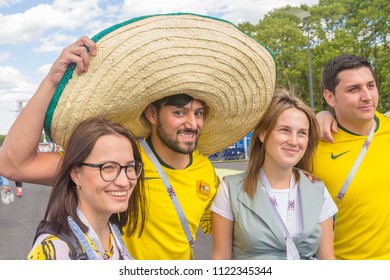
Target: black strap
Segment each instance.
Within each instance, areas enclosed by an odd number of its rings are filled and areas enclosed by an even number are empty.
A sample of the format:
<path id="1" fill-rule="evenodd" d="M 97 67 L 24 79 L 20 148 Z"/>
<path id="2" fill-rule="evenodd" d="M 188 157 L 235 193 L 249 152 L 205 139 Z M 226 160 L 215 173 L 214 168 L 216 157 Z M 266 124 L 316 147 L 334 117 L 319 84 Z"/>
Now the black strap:
<path id="1" fill-rule="evenodd" d="M 69 231 L 69 233 L 65 233 L 61 231 L 58 232 L 53 230 L 50 224 L 45 224 L 45 220 L 42 220 L 39 224 L 37 228 L 35 236 L 33 241 L 33 245 L 39 236 L 43 234 L 51 234 L 56 236 L 65 242 L 66 242 L 71 252 L 73 261 L 74 260 L 87 260 L 88 258 L 86 254 L 83 250 L 77 238 L 72 231 Z"/>

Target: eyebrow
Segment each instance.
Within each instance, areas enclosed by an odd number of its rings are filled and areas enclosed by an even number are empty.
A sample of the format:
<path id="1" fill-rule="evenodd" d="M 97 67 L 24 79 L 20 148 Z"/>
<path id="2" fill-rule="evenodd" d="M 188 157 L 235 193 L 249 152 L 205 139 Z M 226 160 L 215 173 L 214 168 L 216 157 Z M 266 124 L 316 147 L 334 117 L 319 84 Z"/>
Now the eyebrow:
<path id="1" fill-rule="evenodd" d="M 281 125 L 276 125 L 275 128 L 283 128 L 281 127 L 291 128 L 292 126 L 285 124 L 279 124 Z M 309 130 L 310 128 L 311 127 L 307 128 L 306 127 L 304 128 L 298 128 L 298 130 Z"/>
<path id="2" fill-rule="evenodd" d="M 374 78 L 373 80 L 371 80 L 365 83 L 356 83 L 351 85 L 347 85 L 346 88 L 355 87 L 361 87 L 363 85 L 376 83 Z"/>
<path id="3" fill-rule="evenodd" d="M 168 106 L 174 106 L 175 108 L 179 108 L 189 110 L 191 106 L 187 107 L 187 105 L 188 105 L 192 102 L 189 103 L 185 105 L 165 105 Z M 205 109 L 204 105 L 200 105 L 199 108 L 195 108 L 195 111 L 204 110 L 205 110 Z"/>

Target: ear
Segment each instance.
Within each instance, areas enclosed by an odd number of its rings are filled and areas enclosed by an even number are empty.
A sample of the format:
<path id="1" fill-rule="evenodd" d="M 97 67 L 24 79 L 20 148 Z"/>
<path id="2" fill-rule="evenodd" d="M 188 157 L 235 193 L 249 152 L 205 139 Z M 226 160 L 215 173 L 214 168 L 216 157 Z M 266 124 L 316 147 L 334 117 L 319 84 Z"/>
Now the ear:
<path id="1" fill-rule="evenodd" d="M 79 167 L 72 169 L 70 173 L 70 176 L 72 180 L 75 184 L 77 186 L 78 186 L 80 181 L 79 176 L 80 172 Z"/>
<path id="2" fill-rule="evenodd" d="M 262 144 L 264 141 L 266 132 L 261 132 L 259 135 L 259 139 Z"/>
<path id="3" fill-rule="evenodd" d="M 323 95 L 325 99 L 329 106 L 334 107 L 336 102 L 334 94 L 330 91 L 328 90 L 324 90 L 324 91 Z"/>
<path id="4" fill-rule="evenodd" d="M 156 125 L 157 123 L 157 112 L 156 108 L 152 105 L 150 105 L 152 104 L 148 105 L 144 111 L 145 118 L 151 123 L 149 124 Z"/>

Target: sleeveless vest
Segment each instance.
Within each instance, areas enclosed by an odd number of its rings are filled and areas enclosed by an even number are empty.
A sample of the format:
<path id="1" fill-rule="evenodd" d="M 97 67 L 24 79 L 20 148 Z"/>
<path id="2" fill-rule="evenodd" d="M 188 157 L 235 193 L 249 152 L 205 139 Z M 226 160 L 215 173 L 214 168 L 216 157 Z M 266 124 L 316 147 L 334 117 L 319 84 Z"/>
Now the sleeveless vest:
<path id="1" fill-rule="evenodd" d="M 267 197 L 262 189 L 262 185 L 259 181 L 256 192 L 252 200 L 243 190 L 244 180 L 247 174 L 243 173 L 241 174 L 226 176 L 224 180 L 229 191 L 232 210 L 235 219 L 233 237 L 233 259 L 258 259 L 281 260 L 286 259 L 286 246 L 283 233 L 272 211 L 270 204 L 266 201 Z M 323 182 L 313 182 L 309 180 L 303 172 L 299 171 L 300 179 L 298 189 L 303 225 L 303 235 L 293 239 L 300 254 L 300 255 L 309 259 L 312 258 L 318 249 L 322 234 L 322 230 L 318 220 L 321 213 L 323 204 L 325 200 L 324 195 L 324 186 Z"/>

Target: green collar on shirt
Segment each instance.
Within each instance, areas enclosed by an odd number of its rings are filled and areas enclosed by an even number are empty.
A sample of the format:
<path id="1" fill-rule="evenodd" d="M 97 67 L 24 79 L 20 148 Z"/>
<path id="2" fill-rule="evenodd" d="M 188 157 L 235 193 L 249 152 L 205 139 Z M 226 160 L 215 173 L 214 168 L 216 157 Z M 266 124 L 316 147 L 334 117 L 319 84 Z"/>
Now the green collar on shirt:
<path id="1" fill-rule="evenodd" d="M 363 136 L 350 131 L 343 127 L 338 123 L 338 127 L 342 130 L 350 134 L 357 136 Z M 379 119 L 375 114 L 374 118 L 376 122 L 377 125 L 376 126 L 375 133 L 379 128 L 380 121 Z"/>

